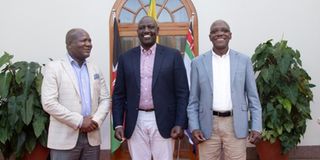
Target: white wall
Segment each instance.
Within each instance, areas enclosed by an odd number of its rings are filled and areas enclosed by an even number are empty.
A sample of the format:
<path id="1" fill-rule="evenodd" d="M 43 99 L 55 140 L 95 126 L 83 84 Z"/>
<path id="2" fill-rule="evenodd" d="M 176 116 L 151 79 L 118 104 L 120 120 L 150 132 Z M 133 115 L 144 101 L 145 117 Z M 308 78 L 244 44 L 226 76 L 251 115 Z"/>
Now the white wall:
<path id="1" fill-rule="evenodd" d="M 320 77 L 317 73 L 317 69 L 316 64 L 320 57 L 318 53 L 318 39 L 320 36 L 320 9 L 320 1 L 316 0 L 310 0 L 306 1 L 298 0 L 262 0 L 258 1 L 246 0 L 226 0 L 222 1 L 214 0 L 193 0 L 199 19 L 199 51 L 202 52 L 209 50 L 212 46 L 208 38 L 209 28 L 212 22 L 217 19 L 223 19 L 229 22 L 233 36 L 230 44 L 232 48 L 251 56 L 256 46 L 260 43 L 272 38 L 277 41 L 281 39 L 287 39 L 290 46 L 300 51 L 304 67 L 312 78 L 312 82 L 318 86 L 313 89 L 314 96 L 314 100 L 311 106 L 313 120 L 308 121 L 307 131 L 302 141 L 301 145 L 320 145 L 320 125 L 317 124 L 316 119 L 320 116 L 319 101 L 320 89 Z M 36 61 L 40 63 L 44 63 L 48 62 L 48 58 L 58 59 L 62 57 L 66 54 L 65 46 L 64 42 L 65 34 L 70 28 L 79 27 L 86 29 L 91 36 L 94 45 L 90 60 L 95 61 L 105 73 L 105 77 L 109 80 L 109 17 L 115 0 L 94 1 L 76 0 L 56 0 L 52 1 L 34 0 L 25 1 L 13 0 L 8 1 L 0 0 L 0 55 L 5 51 L 15 55 L 15 60 L 19 60 Z M 109 137 L 109 122 L 106 122 L 105 132 L 104 136 Z M 109 143 L 105 143 L 102 148 L 110 148 Z"/>

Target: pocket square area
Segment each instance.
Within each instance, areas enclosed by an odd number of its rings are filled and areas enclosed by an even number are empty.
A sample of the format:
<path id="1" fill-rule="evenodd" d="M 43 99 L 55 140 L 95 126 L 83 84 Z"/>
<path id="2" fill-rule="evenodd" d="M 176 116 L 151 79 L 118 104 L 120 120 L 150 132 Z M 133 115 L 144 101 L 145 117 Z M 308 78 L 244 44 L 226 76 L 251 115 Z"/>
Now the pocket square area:
<path id="1" fill-rule="evenodd" d="M 94 79 L 99 79 L 100 78 L 99 74 L 94 74 Z"/>

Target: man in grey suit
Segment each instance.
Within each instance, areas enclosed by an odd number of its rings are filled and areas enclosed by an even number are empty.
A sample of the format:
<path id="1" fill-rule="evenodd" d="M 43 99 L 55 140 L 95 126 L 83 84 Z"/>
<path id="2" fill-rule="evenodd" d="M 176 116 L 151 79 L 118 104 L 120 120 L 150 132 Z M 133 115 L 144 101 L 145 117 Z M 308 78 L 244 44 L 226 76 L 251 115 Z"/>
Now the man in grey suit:
<path id="1" fill-rule="evenodd" d="M 229 48 L 229 41 L 232 36 L 229 25 L 224 20 L 217 20 L 211 24 L 209 38 L 213 45 L 213 49 L 196 58 L 191 65 L 191 81 L 189 103 L 187 110 L 189 121 L 189 127 L 192 132 L 193 139 L 199 147 L 200 160 L 219 159 L 223 153 L 225 159 L 237 159 L 246 160 L 246 150 L 247 136 L 249 141 L 254 144 L 258 142 L 261 138 L 262 122 L 261 107 L 256 87 L 254 74 L 250 58 L 240 53 Z M 251 130 L 249 135 L 248 117 L 251 117 Z"/>

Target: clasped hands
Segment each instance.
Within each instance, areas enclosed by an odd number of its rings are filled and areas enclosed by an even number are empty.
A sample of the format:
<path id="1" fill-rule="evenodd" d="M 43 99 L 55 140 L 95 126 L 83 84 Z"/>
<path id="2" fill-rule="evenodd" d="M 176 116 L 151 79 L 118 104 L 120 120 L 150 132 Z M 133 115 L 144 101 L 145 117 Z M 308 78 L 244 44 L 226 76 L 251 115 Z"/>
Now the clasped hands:
<path id="1" fill-rule="evenodd" d="M 84 118 L 83 116 L 83 121 L 81 126 L 80 128 L 80 132 L 84 132 L 85 133 L 90 132 L 95 130 L 99 127 L 97 121 L 96 123 L 93 119 L 92 121 L 92 116 L 85 116 Z"/>

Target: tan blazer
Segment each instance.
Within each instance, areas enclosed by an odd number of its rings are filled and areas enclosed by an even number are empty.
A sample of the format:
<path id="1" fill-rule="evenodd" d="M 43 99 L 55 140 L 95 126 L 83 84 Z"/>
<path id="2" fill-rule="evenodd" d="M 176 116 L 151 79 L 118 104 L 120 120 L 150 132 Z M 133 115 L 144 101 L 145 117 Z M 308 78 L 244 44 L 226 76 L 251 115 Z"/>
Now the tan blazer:
<path id="1" fill-rule="evenodd" d="M 79 125 L 82 118 L 81 111 L 81 99 L 78 85 L 75 73 L 68 59 L 67 58 L 63 60 L 49 62 L 45 67 L 43 83 L 42 82 L 41 96 L 43 108 L 46 112 L 50 114 L 50 122 L 48 136 L 48 148 L 64 150 L 74 148 L 78 139 L 79 131 Z M 102 75 L 97 66 L 87 61 L 87 66 L 89 74 L 91 94 L 91 115 L 93 120 L 97 122 L 100 127 L 110 109 L 110 98 L 103 75 Z M 90 145 L 95 146 L 99 145 L 101 143 L 100 136 L 100 130 L 98 129 L 87 134 Z"/>

